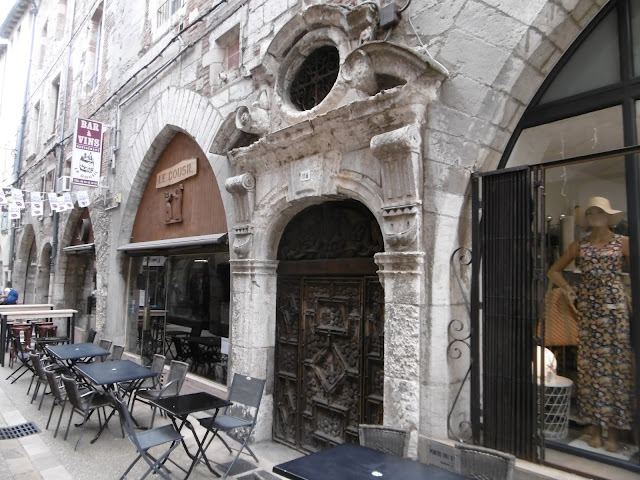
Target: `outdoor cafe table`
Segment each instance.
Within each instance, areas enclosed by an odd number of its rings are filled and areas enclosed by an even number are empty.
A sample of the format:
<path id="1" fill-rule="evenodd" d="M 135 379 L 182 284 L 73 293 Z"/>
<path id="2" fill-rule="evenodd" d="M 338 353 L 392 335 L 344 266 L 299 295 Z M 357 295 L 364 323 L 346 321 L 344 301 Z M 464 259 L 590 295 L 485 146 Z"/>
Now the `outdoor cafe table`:
<path id="1" fill-rule="evenodd" d="M 159 375 L 144 366 L 143 366 L 129 360 L 115 360 L 113 361 L 100 362 L 75 365 L 75 369 L 94 384 L 100 386 L 115 399 L 119 399 L 117 393 L 117 389 L 114 384 L 125 382 L 133 382 L 139 384 L 145 379 Z M 114 407 L 91 443 L 93 444 L 99 437 L 104 429 L 107 428 L 109 421 L 115 412 L 116 408 L 114 403 Z"/>
<path id="2" fill-rule="evenodd" d="M 54 357 L 70 367 L 74 367 L 79 360 L 109 355 L 109 351 L 92 343 L 84 343 L 72 344 L 56 345 L 49 345 L 44 348 Z"/>
<path id="3" fill-rule="evenodd" d="M 273 467 L 273 472 L 286 478 L 294 480 L 372 480 L 376 479 L 385 480 L 459 480 L 468 478 L 459 474 L 430 465 L 426 465 L 409 459 L 385 453 L 355 444 L 343 444 L 331 448 L 307 455 Z"/>
<path id="4" fill-rule="evenodd" d="M 176 430 L 180 431 L 185 425 L 192 432 L 198 446 L 198 449 L 195 455 L 191 454 L 183 438 L 182 444 L 188 456 L 192 459 L 192 463 L 184 480 L 188 478 L 201 456 L 210 471 L 219 478 L 221 475 L 212 468 L 206 455 L 203 447 L 210 430 L 207 429 L 204 437 L 200 440 L 195 429 L 187 417 L 190 414 L 204 411 L 215 410 L 212 416 L 212 422 L 217 415 L 220 408 L 230 406 L 233 402 L 226 400 L 205 392 L 199 392 L 174 396 L 162 397 L 150 402 L 165 411 L 171 420 Z M 181 422 L 178 426 L 177 420 Z"/>

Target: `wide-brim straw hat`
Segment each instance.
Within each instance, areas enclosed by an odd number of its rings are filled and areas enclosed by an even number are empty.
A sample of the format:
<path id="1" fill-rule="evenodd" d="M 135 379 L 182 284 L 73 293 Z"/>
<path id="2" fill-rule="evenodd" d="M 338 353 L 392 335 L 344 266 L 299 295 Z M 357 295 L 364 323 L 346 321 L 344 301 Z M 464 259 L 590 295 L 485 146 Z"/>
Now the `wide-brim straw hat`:
<path id="1" fill-rule="evenodd" d="M 585 212 L 592 207 L 597 207 L 601 209 L 609 215 L 609 226 L 614 226 L 622 220 L 624 216 L 624 212 L 623 211 L 612 209 L 609 199 L 602 197 L 591 197 L 585 205 L 576 208 L 576 222 L 582 226 L 587 226 L 585 216 Z"/>

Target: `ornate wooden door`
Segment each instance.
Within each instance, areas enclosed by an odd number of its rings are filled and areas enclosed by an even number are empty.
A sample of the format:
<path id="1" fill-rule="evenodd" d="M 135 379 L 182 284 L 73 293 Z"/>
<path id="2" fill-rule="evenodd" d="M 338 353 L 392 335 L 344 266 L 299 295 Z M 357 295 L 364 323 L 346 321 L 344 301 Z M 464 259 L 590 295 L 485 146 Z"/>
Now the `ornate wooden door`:
<path id="1" fill-rule="evenodd" d="M 358 442 L 358 423 L 382 423 L 384 338 L 383 293 L 377 277 L 281 277 L 278 284 L 277 307 L 274 438 L 302 450 L 314 451 L 345 442 Z"/>

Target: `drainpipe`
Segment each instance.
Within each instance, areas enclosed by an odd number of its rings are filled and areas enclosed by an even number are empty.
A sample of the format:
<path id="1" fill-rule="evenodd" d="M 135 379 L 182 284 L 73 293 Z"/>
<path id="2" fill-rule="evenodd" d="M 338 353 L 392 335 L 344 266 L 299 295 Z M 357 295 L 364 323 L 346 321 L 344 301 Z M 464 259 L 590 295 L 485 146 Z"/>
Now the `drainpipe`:
<path id="1" fill-rule="evenodd" d="M 32 6 L 29 12 L 33 14 L 32 23 L 32 28 L 29 55 L 23 100 L 23 107 L 16 148 L 16 154 L 14 162 L 14 179 L 12 186 L 17 188 L 19 181 L 19 175 L 24 144 L 24 133 L 27 115 L 27 108 L 31 68 L 33 56 L 33 51 L 36 26 L 36 21 L 38 10 L 35 0 L 31 0 Z M 11 231 L 9 251 L 9 268 L 12 278 L 14 264 L 15 236 L 15 229 L 12 225 Z"/>

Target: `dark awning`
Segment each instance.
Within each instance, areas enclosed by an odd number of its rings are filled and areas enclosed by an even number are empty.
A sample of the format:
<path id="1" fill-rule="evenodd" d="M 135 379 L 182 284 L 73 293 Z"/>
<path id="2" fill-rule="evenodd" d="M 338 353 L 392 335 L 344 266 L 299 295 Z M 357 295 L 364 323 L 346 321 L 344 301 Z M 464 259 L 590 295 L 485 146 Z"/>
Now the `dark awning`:
<path id="1" fill-rule="evenodd" d="M 64 247 L 63 251 L 68 254 L 79 254 L 90 253 L 95 250 L 95 243 L 84 244 Z"/>
<path id="2" fill-rule="evenodd" d="M 130 255 L 143 255 L 163 250 L 198 250 L 207 246 L 220 245 L 228 245 L 228 233 L 226 233 L 177 238 L 142 242 L 130 243 L 121 246 L 116 250 L 125 252 Z"/>

